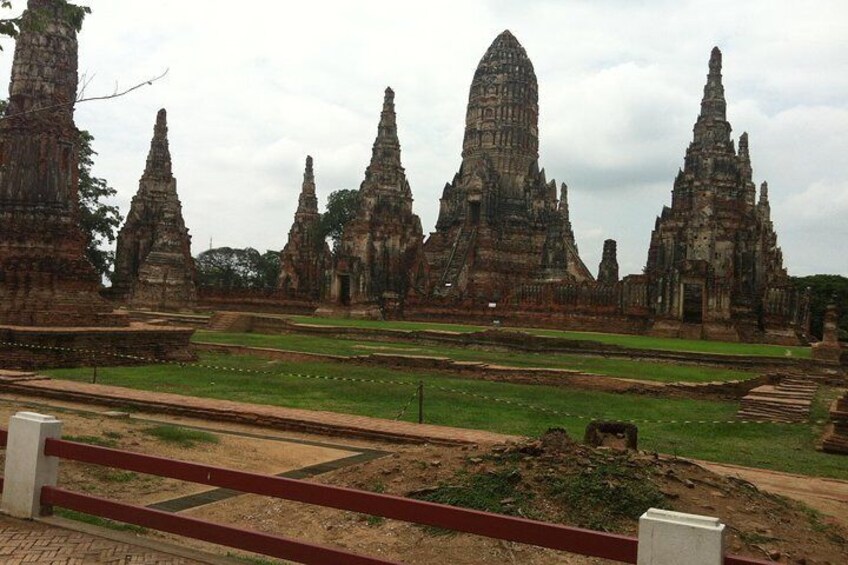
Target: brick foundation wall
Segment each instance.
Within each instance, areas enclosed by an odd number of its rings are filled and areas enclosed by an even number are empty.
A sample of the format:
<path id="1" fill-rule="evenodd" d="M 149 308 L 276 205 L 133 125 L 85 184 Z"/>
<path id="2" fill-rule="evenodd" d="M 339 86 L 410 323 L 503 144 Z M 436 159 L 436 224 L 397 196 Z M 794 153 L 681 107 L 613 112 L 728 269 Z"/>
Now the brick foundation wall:
<path id="1" fill-rule="evenodd" d="M 26 370 L 34 370 L 44 368 L 63 368 L 98 365 L 123 365 L 150 364 L 151 360 L 168 361 L 194 361 L 196 357 L 189 343 L 194 330 L 190 328 L 157 327 L 134 324 L 127 328 L 23 328 L 0 325 L 0 368 Z"/>

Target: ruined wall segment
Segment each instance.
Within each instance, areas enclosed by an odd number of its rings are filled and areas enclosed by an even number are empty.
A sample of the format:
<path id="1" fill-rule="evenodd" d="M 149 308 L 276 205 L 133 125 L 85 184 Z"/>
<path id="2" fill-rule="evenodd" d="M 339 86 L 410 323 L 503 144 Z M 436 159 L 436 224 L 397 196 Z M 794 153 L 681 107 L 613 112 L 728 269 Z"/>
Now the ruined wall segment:
<path id="1" fill-rule="evenodd" d="M 422 250 L 423 234 L 419 217 L 412 210 L 413 197 L 401 161 L 401 150 L 397 132 L 397 122 L 392 88 L 386 88 L 377 136 L 372 149 L 372 156 L 359 190 L 360 204 L 356 217 L 344 226 L 339 252 L 336 257 L 331 292 L 334 301 L 346 305 L 374 305 L 385 311 L 401 309 L 407 294 L 422 291 L 425 265 Z"/>
<path id="2" fill-rule="evenodd" d="M 320 238 L 320 219 L 313 166 L 313 158 L 307 155 L 303 181 L 294 220 L 288 235 L 287 243 L 281 253 L 281 270 L 278 288 L 283 291 L 286 297 L 310 300 L 317 300 L 328 294 L 325 274 L 330 265 L 331 255 L 327 243 Z"/>
<path id="3" fill-rule="evenodd" d="M 127 219 L 118 236 L 112 294 L 137 308 L 188 309 L 194 306 L 197 298 L 195 265 L 191 253 L 191 239 L 182 214 L 182 206 L 177 193 L 176 180 L 172 172 L 172 161 L 169 147 L 166 109 L 158 112 L 145 169 L 139 183 L 139 188 L 132 200 Z"/>
<path id="4" fill-rule="evenodd" d="M 547 180 L 545 171 L 539 169 L 538 86 L 533 65 L 517 39 L 507 30 L 498 36 L 481 59 L 470 87 L 461 165 L 453 180 L 444 187 L 436 229 L 427 240 L 425 248 L 435 295 L 498 301 L 522 283 L 544 280 L 592 281 L 593 277 L 580 259 L 568 215 L 567 194 L 565 184 L 558 200 L 556 182 Z"/>
<path id="5" fill-rule="evenodd" d="M 675 177 L 671 207 L 665 207 L 656 221 L 650 244 L 646 272 L 650 280 L 650 299 L 655 315 L 654 332 L 660 335 L 680 335 L 735 340 L 749 340 L 772 330 L 792 342 L 805 332 L 800 326 L 802 305 L 798 293 L 791 289 L 770 217 L 767 184 L 763 184 L 758 203 L 752 175 L 748 135 L 741 134 L 737 153 L 726 114 L 726 103 L 722 77 L 722 53 L 715 47 L 711 53 L 700 113 L 694 126 L 693 139 L 686 152 L 684 166 Z"/>
<path id="6" fill-rule="evenodd" d="M 80 137 L 73 118 L 77 87 L 78 46 L 76 30 L 63 15 L 66 4 L 60 0 L 29 0 L 21 32 L 16 42 L 5 118 L 0 123 L 0 325 L 41 326 L 63 326 L 124 325 L 123 318 L 113 315 L 111 306 L 99 297 L 100 277 L 85 256 L 87 240 L 80 227 L 77 145 Z M 34 11 L 38 11 L 38 26 L 33 24 Z"/>

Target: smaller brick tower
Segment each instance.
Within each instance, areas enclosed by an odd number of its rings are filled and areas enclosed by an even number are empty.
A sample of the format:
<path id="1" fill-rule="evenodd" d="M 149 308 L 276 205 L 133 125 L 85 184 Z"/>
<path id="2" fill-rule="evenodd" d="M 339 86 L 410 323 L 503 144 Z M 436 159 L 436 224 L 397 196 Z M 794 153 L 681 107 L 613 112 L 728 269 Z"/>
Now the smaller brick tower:
<path id="1" fill-rule="evenodd" d="M 371 161 L 365 172 L 365 178 L 360 187 L 360 206 L 357 216 L 345 226 L 336 263 L 331 295 L 336 302 L 345 305 L 370 305 L 379 307 L 386 316 L 401 308 L 408 293 L 417 287 L 423 268 L 423 235 L 420 218 L 412 212 L 413 197 L 401 161 L 401 150 L 398 137 L 393 90 L 386 88 L 376 140 L 373 145 Z"/>
<path id="2" fill-rule="evenodd" d="M 313 300 L 321 298 L 323 294 L 325 273 L 329 263 L 330 251 L 326 242 L 320 239 L 320 219 L 313 166 L 312 156 L 307 156 L 302 186 L 294 221 L 289 232 L 287 243 L 281 253 L 281 271 L 278 286 L 289 297 Z"/>
<path id="3" fill-rule="evenodd" d="M 191 240 L 182 215 L 182 208 L 177 192 L 169 148 L 166 110 L 162 109 L 158 113 L 145 170 L 139 182 L 139 190 L 133 198 L 126 222 L 118 235 L 114 279 L 112 294 L 134 307 L 179 310 L 193 307 L 196 302 L 196 271 L 190 248 Z"/>

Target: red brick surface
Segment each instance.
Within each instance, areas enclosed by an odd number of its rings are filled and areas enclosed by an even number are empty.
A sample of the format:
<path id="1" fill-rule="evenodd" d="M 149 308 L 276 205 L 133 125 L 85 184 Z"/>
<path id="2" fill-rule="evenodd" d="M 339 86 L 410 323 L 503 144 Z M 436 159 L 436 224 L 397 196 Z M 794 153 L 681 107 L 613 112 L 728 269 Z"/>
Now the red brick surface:
<path id="1" fill-rule="evenodd" d="M 51 526 L 37 522 L 18 520 L 0 515 L 0 562 L 6 565 L 26 564 L 45 564 L 80 565 L 96 563 L 125 564 L 142 564 L 187 565 L 199 562 L 84 533 Z"/>

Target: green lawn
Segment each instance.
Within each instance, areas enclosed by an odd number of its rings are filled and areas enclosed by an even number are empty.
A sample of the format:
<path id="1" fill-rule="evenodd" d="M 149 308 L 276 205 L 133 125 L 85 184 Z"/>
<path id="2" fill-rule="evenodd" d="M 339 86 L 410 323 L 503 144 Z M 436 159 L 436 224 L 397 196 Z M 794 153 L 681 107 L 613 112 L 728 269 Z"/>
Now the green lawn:
<path id="1" fill-rule="evenodd" d="M 518 330 L 537 335 L 582 340 L 588 340 L 631 348 L 736 355 L 809 358 L 812 354 L 810 347 L 794 346 L 783 346 L 699 340 L 690 340 L 634 335 L 554 330 L 534 328 L 518 328 L 508 327 L 509 330 Z M 292 320 L 300 323 L 316 325 L 406 330 L 436 330 L 466 333 L 492 328 L 483 326 L 434 323 L 428 322 L 386 321 L 318 318 L 305 316 L 286 316 Z"/>
<path id="2" fill-rule="evenodd" d="M 202 354 L 202 363 L 238 368 L 270 371 L 275 374 L 236 373 L 190 366 L 160 365 L 136 367 L 98 368 L 98 383 L 197 396 L 389 418 L 394 418 L 409 401 L 419 379 L 425 382 L 425 420 L 429 423 L 488 430 L 513 434 L 536 435 L 553 426 L 565 427 L 574 438 L 581 438 L 588 418 L 672 420 L 732 420 L 739 405 L 735 402 L 659 398 L 637 395 L 625 395 L 532 385 L 520 385 L 452 378 L 421 372 L 401 372 L 372 367 L 351 366 L 340 363 L 286 363 L 245 356 Z M 819 453 L 813 447 L 822 430 L 814 425 L 638 423 L 640 448 L 716 461 L 799 473 L 848 479 L 848 468 L 843 457 Z M 367 379 L 384 379 L 409 383 L 401 385 L 307 379 L 283 375 L 290 372 Z M 519 406 L 442 391 L 439 387 L 510 400 L 575 415 L 545 413 Z M 54 377 L 85 381 L 91 378 L 91 369 L 61 369 L 47 372 Z M 818 401 L 816 415 L 821 416 L 828 398 L 834 397 L 831 390 Z M 416 405 L 413 401 L 403 419 L 413 421 L 417 418 Z"/>
<path id="3" fill-rule="evenodd" d="M 303 334 L 272 335 L 248 333 L 229 333 L 197 331 L 194 341 L 281 349 L 285 350 L 347 356 L 383 353 L 448 357 L 460 361 L 478 361 L 514 367 L 537 367 L 570 369 L 608 376 L 666 382 L 702 382 L 751 379 L 756 375 L 751 372 L 645 361 L 553 353 L 497 352 L 461 347 L 441 346 L 391 342 L 361 341 Z"/>

